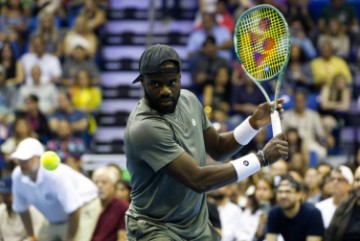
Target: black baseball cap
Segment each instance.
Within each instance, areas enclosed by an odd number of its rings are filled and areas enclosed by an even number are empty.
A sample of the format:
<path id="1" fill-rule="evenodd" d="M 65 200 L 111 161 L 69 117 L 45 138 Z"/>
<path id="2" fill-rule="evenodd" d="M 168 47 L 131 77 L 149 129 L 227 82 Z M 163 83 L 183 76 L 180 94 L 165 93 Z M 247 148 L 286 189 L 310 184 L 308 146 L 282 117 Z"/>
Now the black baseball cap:
<path id="1" fill-rule="evenodd" d="M 145 50 L 141 56 L 139 64 L 139 69 L 140 75 L 131 83 L 135 83 L 140 81 L 142 76 L 145 74 L 179 73 L 181 70 L 181 61 L 179 56 L 177 52 L 171 47 L 167 45 L 161 44 L 154 44 L 149 47 Z M 171 61 L 173 62 L 178 66 L 170 68 L 162 68 L 161 65 L 166 61 Z"/>

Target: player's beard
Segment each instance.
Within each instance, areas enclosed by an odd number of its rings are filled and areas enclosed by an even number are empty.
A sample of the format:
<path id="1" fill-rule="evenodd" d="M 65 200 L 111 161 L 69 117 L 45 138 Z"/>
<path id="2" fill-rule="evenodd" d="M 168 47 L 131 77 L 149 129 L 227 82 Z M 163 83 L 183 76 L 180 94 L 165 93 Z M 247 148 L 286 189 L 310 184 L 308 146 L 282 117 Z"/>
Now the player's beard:
<path id="1" fill-rule="evenodd" d="M 178 96 L 159 98 L 156 99 L 152 97 L 151 96 L 147 91 L 146 88 L 144 88 L 145 98 L 152 109 L 153 109 L 159 112 L 161 115 L 173 113 L 175 111 L 179 97 L 180 97 L 180 90 L 177 95 Z M 164 107 L 160 104 L 159 103 L 163 100 L 168 100 L 172 101 L 172 102 L 171 106 L 167 107 Z"/>

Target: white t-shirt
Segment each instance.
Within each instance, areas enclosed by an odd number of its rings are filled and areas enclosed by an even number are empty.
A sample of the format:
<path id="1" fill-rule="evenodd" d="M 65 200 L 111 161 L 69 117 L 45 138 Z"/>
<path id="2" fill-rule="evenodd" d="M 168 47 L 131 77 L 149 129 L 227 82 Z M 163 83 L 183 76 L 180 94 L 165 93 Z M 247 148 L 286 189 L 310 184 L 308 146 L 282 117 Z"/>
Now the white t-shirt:
<path id="1" fill-rule="evenodd" d="M 25 82 L 28 86 L 33 84 L 33 80 L 31 76 L 31 71 L 34 66 L 38 65 L 40 68 L 42 73 L 41 74 L 41 84 L 45 84 L 50 82 L 53 78 L 57 78 L 62 76 L 62 70 L 60 62 L 58 58 L 54 55 L 46 53 L 40 58 L 34 53 L 25 53 L 20 60 L 22 63 L 24 67 L 25 77 Z"/>
<path id="2" fill-rule="evenodd" d="M 240 227 L 241 223 L 242 211 L 239 206 L 235 205 L 229 201 L 224 205 L 218 206 L 218 208 L 221 224 L 222 241 L 230 241 L 237 240 L 237 236 L 238 228 Z"/>
<path id="3" fill-rule="evenodd" d="M 337 206 L 338 205 L 335 205 L 332 197 L 331 197 L 320 202 L 315 205 L 321 212 L 324 225 L 325 229 L 328 228 L 334 214 L 336 210 Z"/>
<path id="4" fill-rule="evenodd" d="M 20 108 L 24 106 L 24 101 L 26 97 L 27 97 L 31 94 L 36 95 L 39 99 L 39 109 L 45 114 L 50 112 L 54 110 L 57 106 L 57 99 L 58 91 L 55 86 L 54 84 L 50 83 L 46 84 L 42 84 L 37 86 L 33 85 L 24 85 L 20 87 L 19 96 L 19 102 L 18 107 Z"/>
<path id="5" fill-rule="evenodd" d="M 36 182 L 33 182 L 29 177 L 23 176 L 20 167 L 16 167 L 12 175 L 13 183 L 13 210 L 17 212 L 25 212 L 29 207 L 29 205 L 34 205 L 45 217 L 50 223 L 66 222 L 68 218 L 68 215 L 90 201 L 96 198 L 98 194 L 98 190 L 94 183 L 83 175 L 64 164 L 60 164 L 56 170 L 52 171 L 47 171 L 40 165 Z"/>
<path id="6" fill-rule="evenodd" d="M 252 241 L 254 237 L 259 223 L 259 219 L 262 212 L 261 210 L 257 210 L 255 213 L 251 213 L 251 209 L 245 209 L 242 215 L 242 216 L 240 224 L 238 228 L 238 233 L 239 241 Z"/>

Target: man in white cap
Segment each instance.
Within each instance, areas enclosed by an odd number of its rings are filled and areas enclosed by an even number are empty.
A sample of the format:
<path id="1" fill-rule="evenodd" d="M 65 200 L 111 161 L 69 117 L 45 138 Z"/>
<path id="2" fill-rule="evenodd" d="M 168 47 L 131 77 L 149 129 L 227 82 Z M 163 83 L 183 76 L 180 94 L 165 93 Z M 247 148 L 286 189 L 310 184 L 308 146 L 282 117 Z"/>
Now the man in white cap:
<path id="1" fill-rule="evenodd" d="M 328 228 L 337 207 L 340 203 L 343 200 L 347 197 L 349 192 L 351 189 L 354 178 L 353 173 L 349 167 L 342 165 L 333 170 L 331 174 L 331 181 L 333 185 L 332 193 L 331 197 L 320 202 L 315 205 L 321 212 L 325 228 Z"/>
<path id="2" fill-rule="evenodd" d="M 19 213 L 29 236 L 29 240 L 49 241 L 51 240 L 74 241 L 89 241 L 96 224 L 98 216 L 101 211 L 101 205 L 98 196 L 98 190 L 93 182 L 81 174 L 72 169 L 66 165 L 62 164 L 54 171 L 48 171 L 41 166 L 40 162 L 40 158 L 44 151 L 44 148 L 38 140 L 33 138 L 27 138 L 19 143 L 15 152 L 11 154 L 10 158 L 19 164 L 15 169 L 12 175 L 13 185 L 12 191 L 14 199 L 13 204 L 14 211 Z M 34 205 L 45 217 L 49 223 L 40 230 L 39 237 L 35 237 L 32 225 L 32 219 L 29 210 L 29 205 Z"/>

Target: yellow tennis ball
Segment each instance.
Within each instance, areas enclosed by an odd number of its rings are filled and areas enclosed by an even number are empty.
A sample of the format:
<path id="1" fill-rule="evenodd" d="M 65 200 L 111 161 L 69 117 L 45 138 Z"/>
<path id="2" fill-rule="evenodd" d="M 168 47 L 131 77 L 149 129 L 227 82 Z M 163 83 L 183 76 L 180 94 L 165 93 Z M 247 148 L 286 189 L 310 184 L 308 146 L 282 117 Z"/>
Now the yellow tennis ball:
<path id="1" fill-rule="evenodd" d="M 40 159 L 42 164 L 44 168 L 51 171 L 56 169 L 59 165 L 61 161 L 60 162 L 60 158 L 55 152 L 51 151 L 47 151 L 45 152 L 44 152 Z"/>

